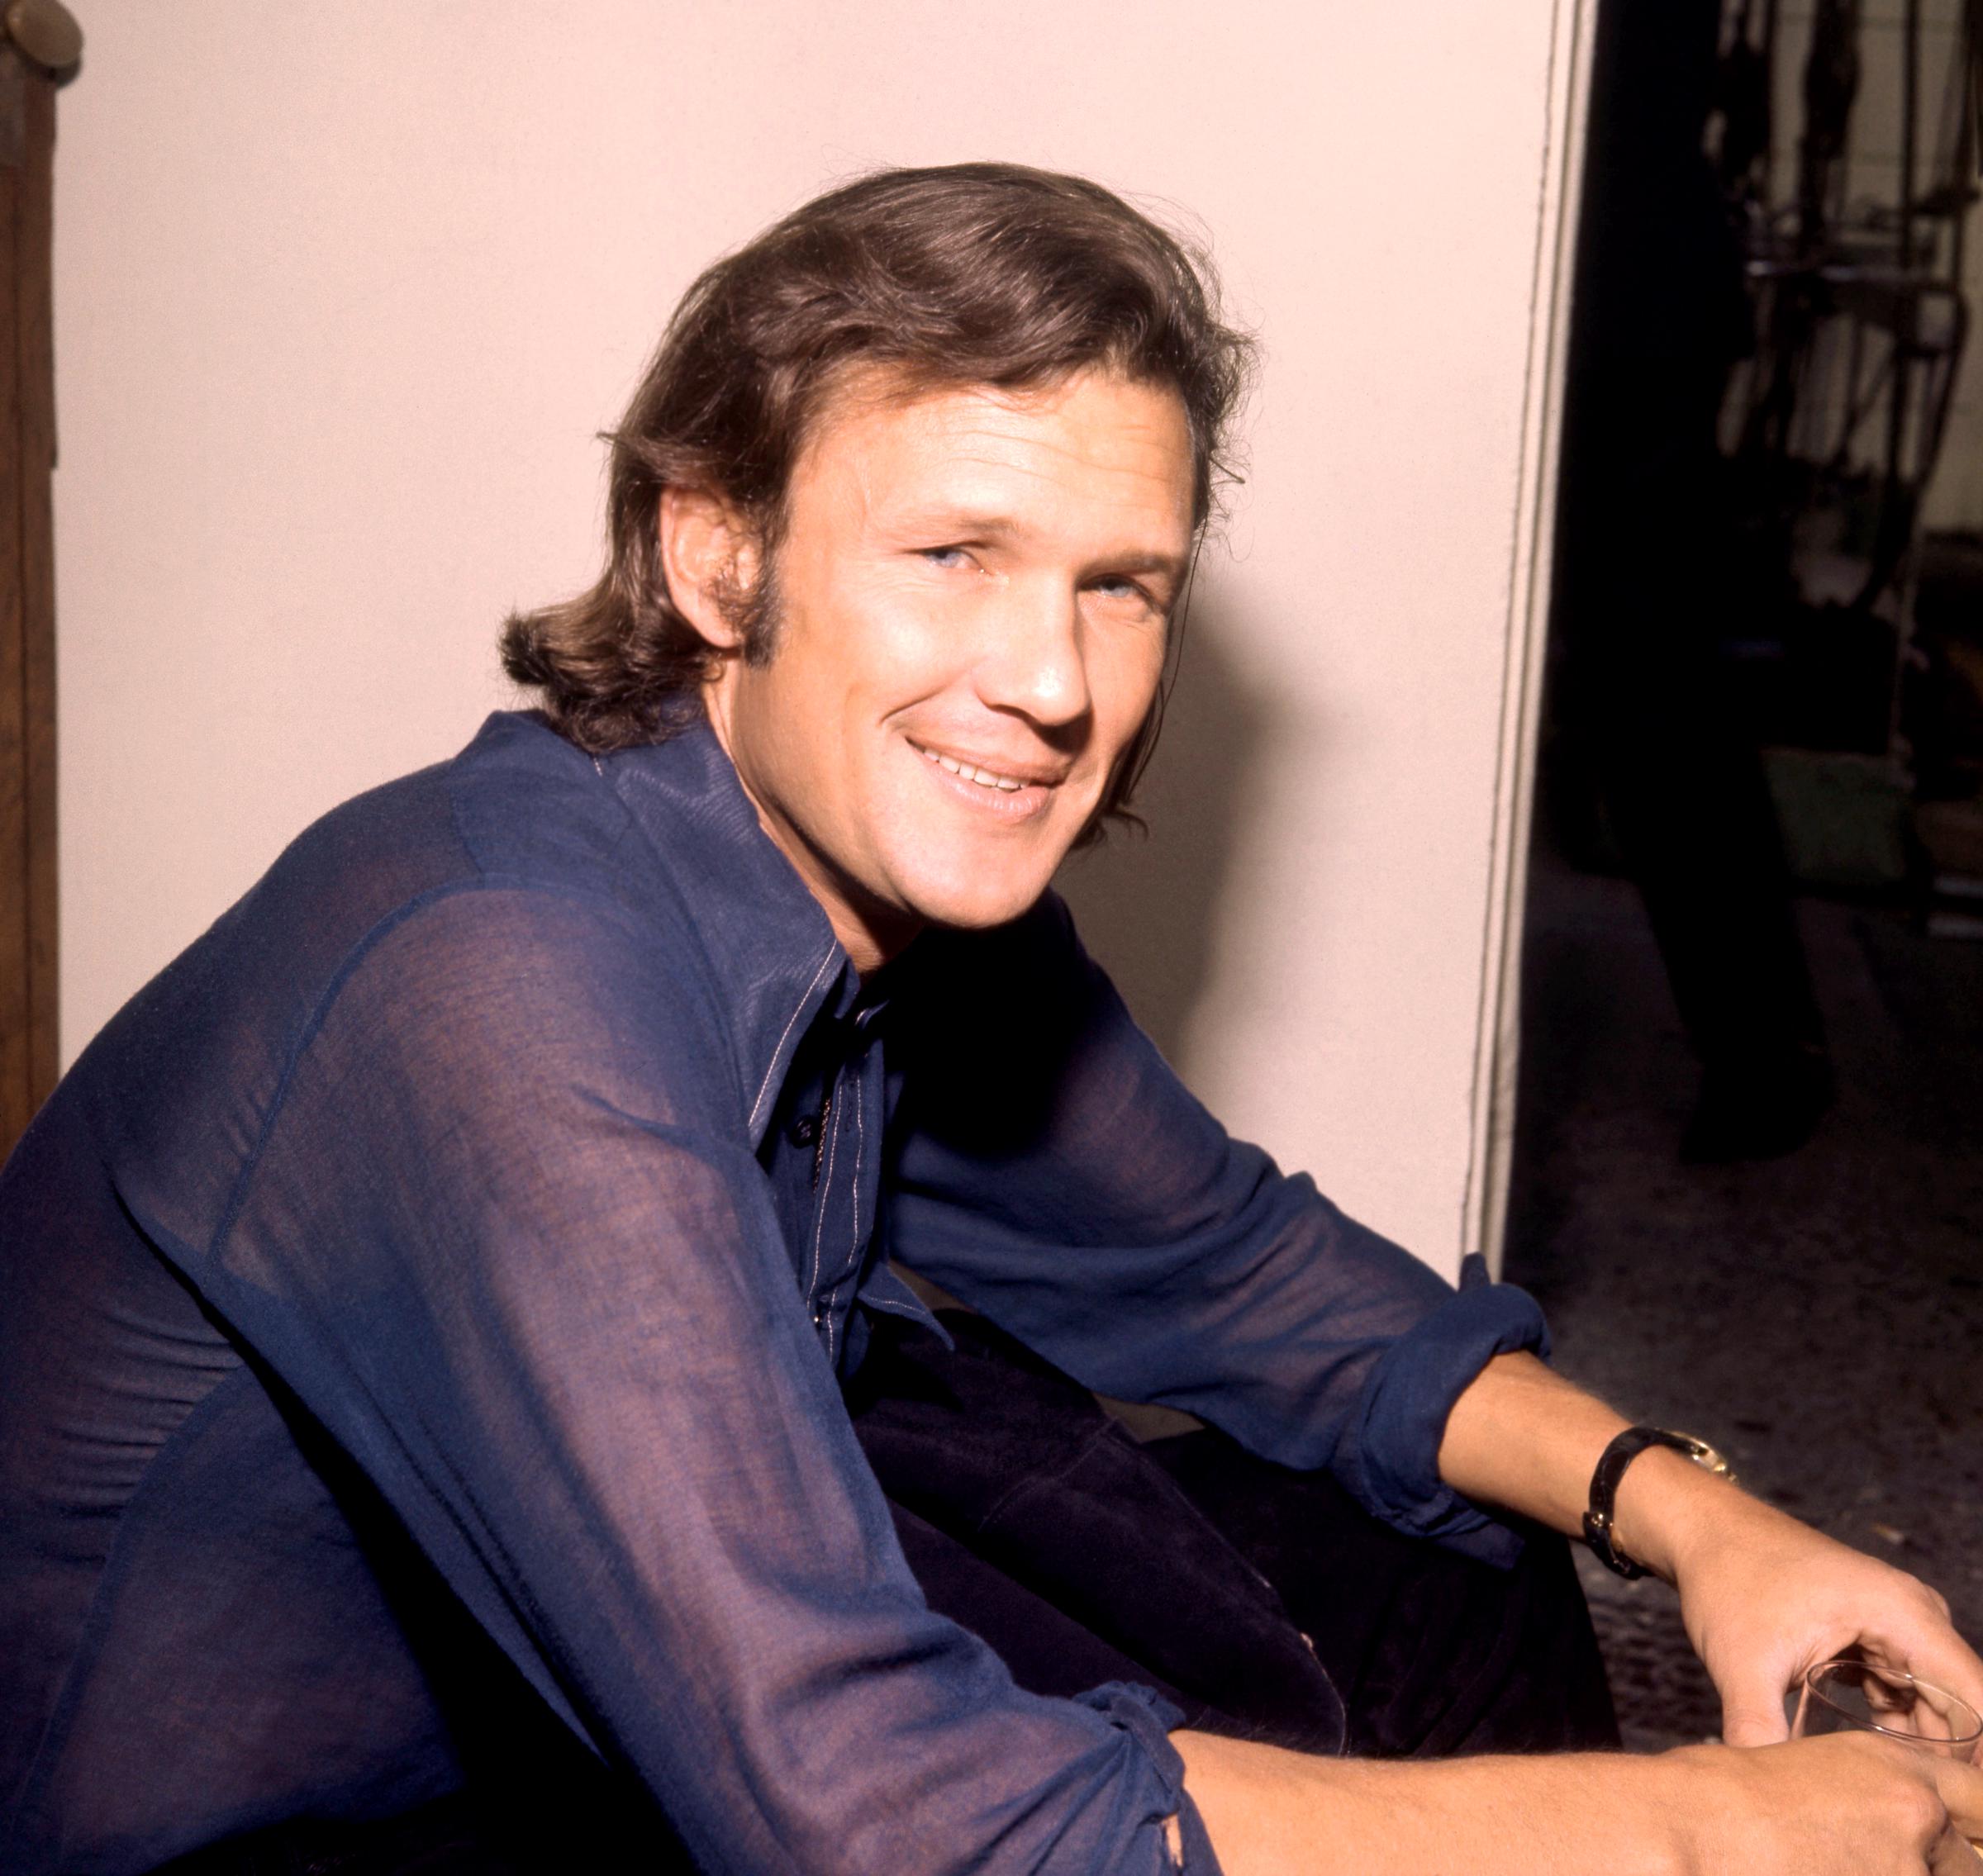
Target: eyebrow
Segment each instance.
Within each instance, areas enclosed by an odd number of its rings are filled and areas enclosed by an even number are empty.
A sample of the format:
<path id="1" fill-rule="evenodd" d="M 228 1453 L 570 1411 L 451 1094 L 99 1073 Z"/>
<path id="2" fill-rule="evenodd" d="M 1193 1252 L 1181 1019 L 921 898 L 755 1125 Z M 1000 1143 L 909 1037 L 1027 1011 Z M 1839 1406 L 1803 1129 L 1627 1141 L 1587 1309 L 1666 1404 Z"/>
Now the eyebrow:
<path id="1" fill-rule="evenodd" d="M 1001 534 L 1016 534 L 1025 531 L 1015 519 L 994 512 L 979 513 L 946 507 L 940 507 L 906 514 L 899 525 L 908 534 L 940 535 L 949 540 Z"/>
<path id="2" fill-rule="evenodd" d="M 1188 568 L 1190 557 L 1177 557 L 1159 553 L 1137 553 L 1125 555 L 1106 557 L 1106 564 L 1108 570 L 1130 572 L 1157 572 L 1182 578 Z"/>

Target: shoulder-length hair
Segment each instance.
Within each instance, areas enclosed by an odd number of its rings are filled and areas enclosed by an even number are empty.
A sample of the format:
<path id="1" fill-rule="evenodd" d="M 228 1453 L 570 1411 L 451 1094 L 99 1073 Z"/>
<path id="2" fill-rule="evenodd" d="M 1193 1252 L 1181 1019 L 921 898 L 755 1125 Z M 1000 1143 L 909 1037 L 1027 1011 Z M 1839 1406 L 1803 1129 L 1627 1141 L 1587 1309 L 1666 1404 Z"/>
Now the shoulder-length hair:
<path id="1" fill-rule="evenodd" d="M 702 273 L 676 310 L 621 424 L 610 436 L 609 563 L 597 582 L 573 600 L 511 617 L 500 641 L 506 671 L 538 691 L 544 719 L 578 746 L 594 753 L 663 739 L 692 716 L 716 654 L 672 603 L 660 560 L 656 524 L 662 490 L 673 483 L 720 495 L 746 517 L 771 564 L 793 463 L 833 389 L 855 370 L 881 368 L 911 389 L 973 384 L 1015 390 L 1050 384 L 1089 367 L 1175 389 L 1187 415 L 1193 449 L 1195 521 L 1201 533 L 1227 465 L 1228 432 L 1248 373 L 1252 342 L 1221 320 L 1216 279 L 1206 255 L 1092 181 L 1015 165 L 982 163 L 878 171 L 812 200 Z M 1101 814 L 1122 815 L 1156 739 L 1161 696 L 1112 777 Z M 768 656 L 768 620 L 744 596 L 744 656 Z"/>

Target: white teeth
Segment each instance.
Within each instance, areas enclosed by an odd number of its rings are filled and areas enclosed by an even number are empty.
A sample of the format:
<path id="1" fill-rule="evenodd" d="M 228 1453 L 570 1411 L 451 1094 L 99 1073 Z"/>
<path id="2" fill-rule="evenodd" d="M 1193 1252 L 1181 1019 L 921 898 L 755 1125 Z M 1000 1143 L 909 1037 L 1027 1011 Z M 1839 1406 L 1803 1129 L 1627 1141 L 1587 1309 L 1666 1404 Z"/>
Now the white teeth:
<path id="1" fill-rule="evenodd" d="M 994 788 L 1002 791 L 1016 791 L 1025 785 L 1020 780 L 1000 775 L 958 761 L 931 750 L 923 748 L 921 752 L 929 759 L 949 772 L 982 786 Z"/>

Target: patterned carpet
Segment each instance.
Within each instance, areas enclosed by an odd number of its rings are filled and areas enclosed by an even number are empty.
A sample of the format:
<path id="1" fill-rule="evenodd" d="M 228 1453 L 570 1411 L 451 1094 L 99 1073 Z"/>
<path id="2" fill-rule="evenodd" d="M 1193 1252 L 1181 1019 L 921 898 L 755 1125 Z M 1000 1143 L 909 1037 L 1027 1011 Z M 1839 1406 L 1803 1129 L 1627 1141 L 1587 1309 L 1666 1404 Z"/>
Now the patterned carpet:
<path id="1" fill-rule="evenodd" d="M 1560 1368 L 1634 1417 L 1700 1432 L 1729 1452 L 1746 1484 L 1844 1541 L 1914 1570 L 1947 1595 L 1965 1633 L 1983 1641 L 1983 944 L 1927 939 L 1898 912 L 1810 901 L 1800 914 L 1839 1080 L 1839 1100 L 1806 1147 L 1777 1162 L 1725 1168 L 1682 1166 L 1675 1149 L 1695 1094 L 1695 1073 L 1633 888 L 1541 862 L 1529 915 L 1521 1118 L 1505 1275 L 1535 1291 L 1551 1313 Z M 1661 1584 L 1624 1584 L 1586 1559 L 1586 1578 L 1629 1745 L 1652 1749 L 1716 1735 L 1718 1703 L 1680 1631 L 1674 1596 Z"/>

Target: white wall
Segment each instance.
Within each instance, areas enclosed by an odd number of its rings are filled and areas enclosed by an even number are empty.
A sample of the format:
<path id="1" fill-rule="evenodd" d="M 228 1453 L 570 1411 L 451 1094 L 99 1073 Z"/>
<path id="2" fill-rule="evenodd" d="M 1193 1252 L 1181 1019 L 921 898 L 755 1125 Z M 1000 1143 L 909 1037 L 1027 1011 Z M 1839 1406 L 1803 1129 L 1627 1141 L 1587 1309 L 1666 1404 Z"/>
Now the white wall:
<path id="1" fill-rule="evenodd" d="M 71 1057 L 116 1005 L 248 885 L 303 822 L 356 789 L 451 752 L 505 696 L 491 647 L 503 610 L 574 588 L 595 567 L 602 455 L 593 434 L 613 420 L 672 302 L 703 262 L 832 180 L 871 164 L 995 155 L 1082 171 L 1197 218 L 1267 350 L 1246 489 L 1201 584 L 1174 725 L 1148 796 L 1157 835 L 1074 868 L 1068 887 L 1139 1012 L 1216 1107 L 1362 1214 L 1449 1269 L 1491 1210 L 1482 1166 L 1512 862 L 1548 359 L 1547 297 L 1556 257 L 1574 0 L 1439 0 L 1401 6 L 1001 0 L 525 4 L 462 0 L 364 10 L 252 0 L 93 0 L 84 69 L 61 100 L 56 292 L 62 455 L 57 484 L 65 1050 Z"/>

